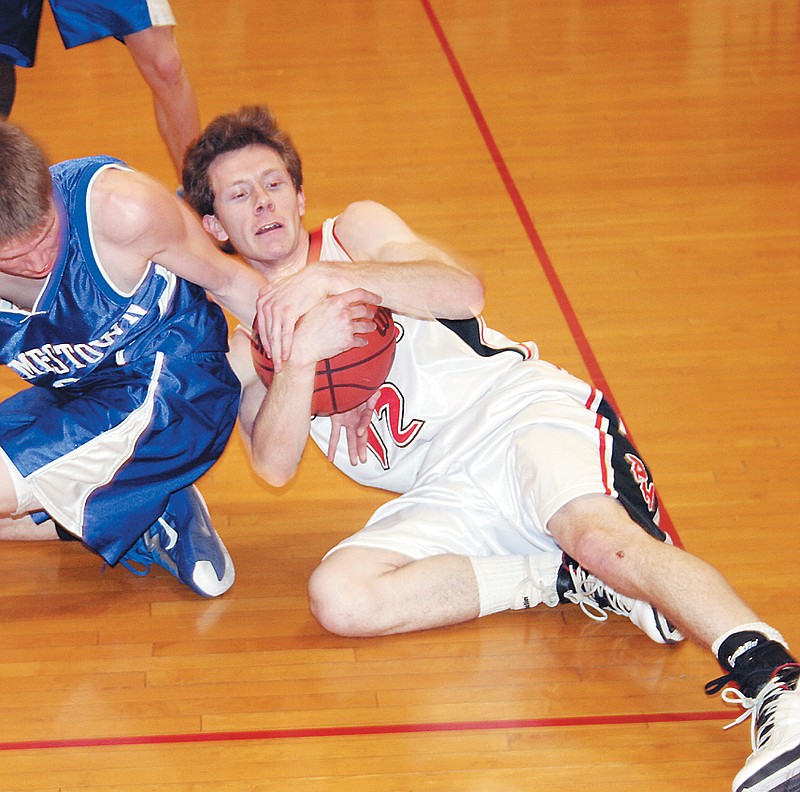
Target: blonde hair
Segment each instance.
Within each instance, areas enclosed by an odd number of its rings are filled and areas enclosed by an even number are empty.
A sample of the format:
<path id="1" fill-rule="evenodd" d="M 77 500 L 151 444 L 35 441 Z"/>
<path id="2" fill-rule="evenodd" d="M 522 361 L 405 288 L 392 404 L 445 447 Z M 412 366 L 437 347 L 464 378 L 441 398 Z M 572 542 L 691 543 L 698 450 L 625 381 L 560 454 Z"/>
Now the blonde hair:
<path id="1" fill-rule="evenodd" d="M 19 128 L 0 120 L 0 242 L 6 242 L 27 235 L 41 228 L 51 205 L 53 192 L 53 185 L 45 155 L 37 143 Z"/>

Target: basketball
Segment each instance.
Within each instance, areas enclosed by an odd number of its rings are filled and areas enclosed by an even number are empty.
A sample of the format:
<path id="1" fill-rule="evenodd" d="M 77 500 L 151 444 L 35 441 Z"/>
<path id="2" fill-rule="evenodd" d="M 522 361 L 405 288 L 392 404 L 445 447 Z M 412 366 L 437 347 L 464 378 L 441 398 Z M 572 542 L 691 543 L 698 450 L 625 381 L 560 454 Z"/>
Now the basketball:
<path id="1" fill-rule="evenodd" d="M 394 358 L 396 342 L 396 332 L 391 312 L 383 307 L 377 307 L 374 317 L 376 328 L 368 334 L 360 334 L 368 341 L 365 346 L 351 348 L 333 357 L 319 361 L 317 365 L 311 411 L 314 415 L 325 416 L 348 411 L 365 402 L 380 386 L 386 379 Z M 255 321 L 251 336 L 251 349 L 256 372 L 263 383 L 268 387 L 272 383 L 273 371 L 272 360 L 266 356 Z"/>

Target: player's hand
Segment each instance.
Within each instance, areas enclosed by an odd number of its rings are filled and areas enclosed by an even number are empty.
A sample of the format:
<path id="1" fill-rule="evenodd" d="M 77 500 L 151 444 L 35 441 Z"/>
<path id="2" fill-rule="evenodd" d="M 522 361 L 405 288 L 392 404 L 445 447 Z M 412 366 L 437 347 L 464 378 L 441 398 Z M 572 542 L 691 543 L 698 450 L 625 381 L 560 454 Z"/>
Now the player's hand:
<path id="1" fill-rule="evenodd" d="M 372 332 L 375 328 L 374 316 L 375 310 L 373 301 L 376 295 L 362 289 L 354 289 L 325 299 L 311 308 L 299 321 L 295 329 L 291 359 L 300 364 L 316 364 L 317 361 L 332 357 L 351 348 L 366 345 L 367 341 L 362 335 Z M 277 370 L 277 360 L 273 357 L 273 364 Z"/>
<path id="2" fill-rule="evenodd" d="M 338 292 L 330 285 L 331 279 L 326 277 L 327 268 L 323 265 L 311 264 L 296 272 L 273 281 L 269 286 L 262 288 L 257 299 L 256 309 L 264 338 L 265 349 L 272 360 L 276 371 L 280 370 L 283 362 L 291 356 L 297 322 L 316 305 Z M 380 304 L 381 297 L 370 292 L 372 304 Z"/>
<path id="3" fill-rule="evenodd" d="M 365 403 L 347 412 L 331 415 L 331 432 L 327 452 L 327 458 L 333 463 L 342 428 L 345 429 L 350 462 L 354 468 L 359 462 L 365 463 L 367 459 L 367 452 L 368 430 L 376 404 L 380 395 L 380 391 L 376 391 Z"/>

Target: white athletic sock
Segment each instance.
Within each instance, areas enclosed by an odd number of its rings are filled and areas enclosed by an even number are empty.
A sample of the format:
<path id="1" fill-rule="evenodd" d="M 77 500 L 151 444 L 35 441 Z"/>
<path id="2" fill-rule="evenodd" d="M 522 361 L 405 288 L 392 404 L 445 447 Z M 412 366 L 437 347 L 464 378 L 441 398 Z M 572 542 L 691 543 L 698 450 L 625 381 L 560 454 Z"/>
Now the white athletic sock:
<path id="1" fill-rule="evenodd" d="M 559 603 L 556 587 L 557 576 L 562 560 L 562 553 L 558 551 L 548 553 L 540 553 L 528 556 L 519 555 L 507 556 L 470 557 L 478 585 L 480 609 L 480 616 L 507 610 L 516 610 L 534 607 L 543 602 L 551 608 Z"/>

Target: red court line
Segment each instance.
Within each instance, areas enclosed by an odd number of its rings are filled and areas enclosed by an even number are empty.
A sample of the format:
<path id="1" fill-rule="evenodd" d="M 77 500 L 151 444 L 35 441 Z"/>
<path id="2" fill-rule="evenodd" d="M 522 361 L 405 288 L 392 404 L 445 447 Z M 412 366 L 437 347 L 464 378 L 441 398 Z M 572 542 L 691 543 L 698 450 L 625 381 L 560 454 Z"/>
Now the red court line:
<path id="1" fill-rule="evenodd" d="M 574 310 L 532 220 L 531 216 L 489 128 L 488 124 L 432 7 L 429 0 L 421 1 L 442 49 L 450 65 L 456 80 L 517 213 L 564 316 L 593 382 L 613 404 L 611 390 Z"/>
<path id="2" fill-rule="evenodd" d="M 579 726 L 648 724 L 730 720 L 730 712 L 715 712 L 692 712 L 610 715 L 508 720 L 350 726 L 319 728 L 298 728 L 219 732 L 154 735 L 19 741 L 15 742 L 0 742 L 0 751 L 44 749 L 194 743 L 336 737 L 445 732 L 458 732 L 487 730 L 491 731 L 515 729 L 558 728 Z"/>
<path id="3" fill-rule="evenodd" d="M 608 382 L 585 334 L 581 324 L 532 220 L 531 216 L 489 127 L 466 77 L 429 0 L 420 0 L 443 52 L 449 64 L 470 111 L 537 257 L 588 371 L 593 384 L 600 390 L 622 419 L 622 414 L 616 402 Z M 683 546 L 663 503 L 660 499 L 660 527 L 670 535 L 676 545 Z"/>

